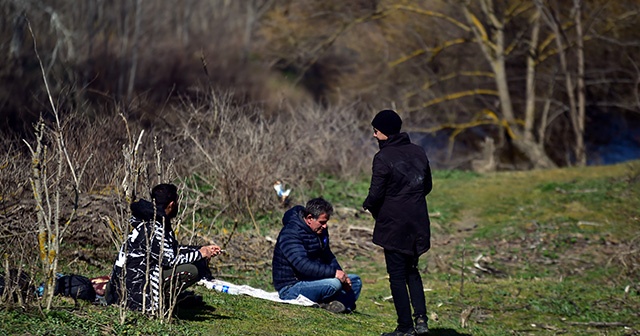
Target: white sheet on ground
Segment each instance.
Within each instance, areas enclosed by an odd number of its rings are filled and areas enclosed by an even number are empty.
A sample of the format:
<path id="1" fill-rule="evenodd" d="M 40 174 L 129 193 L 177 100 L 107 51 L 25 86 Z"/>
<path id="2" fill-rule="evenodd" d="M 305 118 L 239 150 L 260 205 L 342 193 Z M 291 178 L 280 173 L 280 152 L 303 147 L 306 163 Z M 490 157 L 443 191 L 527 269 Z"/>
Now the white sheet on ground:
<path id="1" fill-rule="evenodd" d="M 236 295 L 242 294 L 271 301 L 306 306 L 315 306 L 318 304 L 300 294 L 296 299 L 290 300 L 283 300 L 279 298 L 278 292 L 269 292 L 246 285 L 238 285 L 228 282 L 216 279 L 212 280 L 200 280 L 197 284 L 206 287 L 206 288 L 224 292 L 229 294 Z"/>

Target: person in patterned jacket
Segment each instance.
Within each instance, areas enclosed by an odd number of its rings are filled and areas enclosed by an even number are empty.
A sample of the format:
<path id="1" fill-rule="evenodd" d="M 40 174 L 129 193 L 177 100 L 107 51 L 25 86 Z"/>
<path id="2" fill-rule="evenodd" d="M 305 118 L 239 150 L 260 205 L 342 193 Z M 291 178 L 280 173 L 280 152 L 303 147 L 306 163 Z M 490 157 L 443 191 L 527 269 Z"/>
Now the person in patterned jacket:
<path id="1" fill-rule="evenodd" d="M 221 250 L 218 245 L 198 246 L 183 246 L 178 244 L 170 221 L 178 214 L 178 203 L 177 186 L 170 184 L 159 184 L 152 189 L 151 196 L 152 202 L 142 199 L 131 204 L 132 216 L 129 221 L 133 229 L 122 246 L 113 268 L 105 298 L 108 304 L 125 303 L 129 309 L 145 311 L 157 316 L 161 307 L 167 307 L 172 297 L 201 279 L 212 277 L 207 264 L 210 258 L 219 254 Z M 161 306 L 161 295 L 165 300 Z M 124 291 L 121 285 L 124 280 Z M 164 290 L 160 291 L 161 285 Z"/>

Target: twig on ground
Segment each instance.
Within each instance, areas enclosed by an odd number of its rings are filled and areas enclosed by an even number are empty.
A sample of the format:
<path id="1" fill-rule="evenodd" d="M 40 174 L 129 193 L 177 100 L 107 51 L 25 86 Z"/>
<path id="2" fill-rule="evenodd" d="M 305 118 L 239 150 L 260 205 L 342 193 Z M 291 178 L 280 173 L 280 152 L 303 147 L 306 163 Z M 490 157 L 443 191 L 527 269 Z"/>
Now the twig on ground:
<path id="1" fill-rule="evenodd" d="M 248 211 L 252 221 L 256 230 L 256 234 L 260 235 L 260 230 L 258 225 L 257 222 L 256 222 L 252 211 L 250 205 L 248 198 L 249 197 L 245 195 L 245 201 L 247 208 Z"/>
<path id="2" fill-rule="evenodd" d="M 567 331 L 565 330 L 552 325 L 544 324 L 540 324 L 532 323 L 531 326 L 535 328 L 539 328 L 547 330 L 555 331 L 561 333 L 563 333 Z"/>
<path id="3" fill-rule="evenodd" d="M 580 326 L 585 326 L 601 328 L 616 327 L 622 327 L 627 326 L 627 324 L 622 322 L 598 322 L 594 321 L 588 322 L 577 322 L 565 321 L 566 324 Z"/>
<path id="4" fill-rule="evenodd" d="M 475 311 L 476 307 L 471 306 L 462 311 L 461 316 L 460 314 L 461 327 L 463 328 L 467 328 L 468 326 L 468 321 L 473 312 Z"/>

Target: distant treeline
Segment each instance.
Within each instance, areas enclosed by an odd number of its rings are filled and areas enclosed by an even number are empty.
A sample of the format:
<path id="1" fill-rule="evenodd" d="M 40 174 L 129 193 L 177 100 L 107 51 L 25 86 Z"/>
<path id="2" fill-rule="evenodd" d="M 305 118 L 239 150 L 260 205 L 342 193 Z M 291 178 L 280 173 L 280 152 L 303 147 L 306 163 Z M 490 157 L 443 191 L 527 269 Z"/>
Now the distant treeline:
<path id="1" fill-rule="evenodd" d="M 593 148 L 614 140 L 620 120 L 629 133 L 639 120 L 640 46 L 640 4 L 633 0 L 610 1 L 596 0 L 549 1 L 487 0 L 457 2 L 446 1 L 366 0 L 350 1 L 276 0 L 147 1 L 1 0 L 0 51 L 0 131 L 7 136 L 29 138 L 33 123 L 39 116 L 52 117 L 35 50 L 42 60 L 53 98 L 63 114 L 79 113 L 97 119 L 107 111 L 121 110 L 130 121 L 149 127 L 157 122 L 158 111 L 189 101 L 197 105 L 212 89 L 229 93 L 237 106 L 250 105 L 263 110 L 266 117 L 277 118 L 283 106 L 294 107 L 314 103 L 328 108 L 342 106 L 365 124 L 374 112 L 383 108 L 394 108 L 404 117 L 406 130 L 447 139 L 437 159 L 454 167 L 472 167 L 472 161 L 496 157 L 496 169 L 540 168 L 598 162 Z M 487 150 L 488 138 L 493 142 L 493 150 Z M 640 140 L 629 137 L 631 147 Z M 614 114 L 616 123 L 605 122 Z"/>

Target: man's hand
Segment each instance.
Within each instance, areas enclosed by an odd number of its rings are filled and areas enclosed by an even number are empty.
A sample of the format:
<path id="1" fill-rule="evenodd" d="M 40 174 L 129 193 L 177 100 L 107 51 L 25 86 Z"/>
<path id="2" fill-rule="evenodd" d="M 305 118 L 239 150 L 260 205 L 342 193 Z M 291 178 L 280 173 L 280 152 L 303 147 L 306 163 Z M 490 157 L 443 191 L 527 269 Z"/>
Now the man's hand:
<path id="1" fill-rule="evenodd" d="M 342 284 L 344 289 L 346 290 L 350 290 L 351 288 L 351 280 L 344 271 L 340 270 L 336 270 L 336 274 L 335 276 Z"/>
<path id="2" fill-rule="evenodd" d="M 219 246 L 215 245 L 207 245 L 209 246 L 204 246 L 200 248 L 200 252 L 204 258 L 209 258 L 215 256 L 216 256 L 221 253 L 221 249 Z"/>

